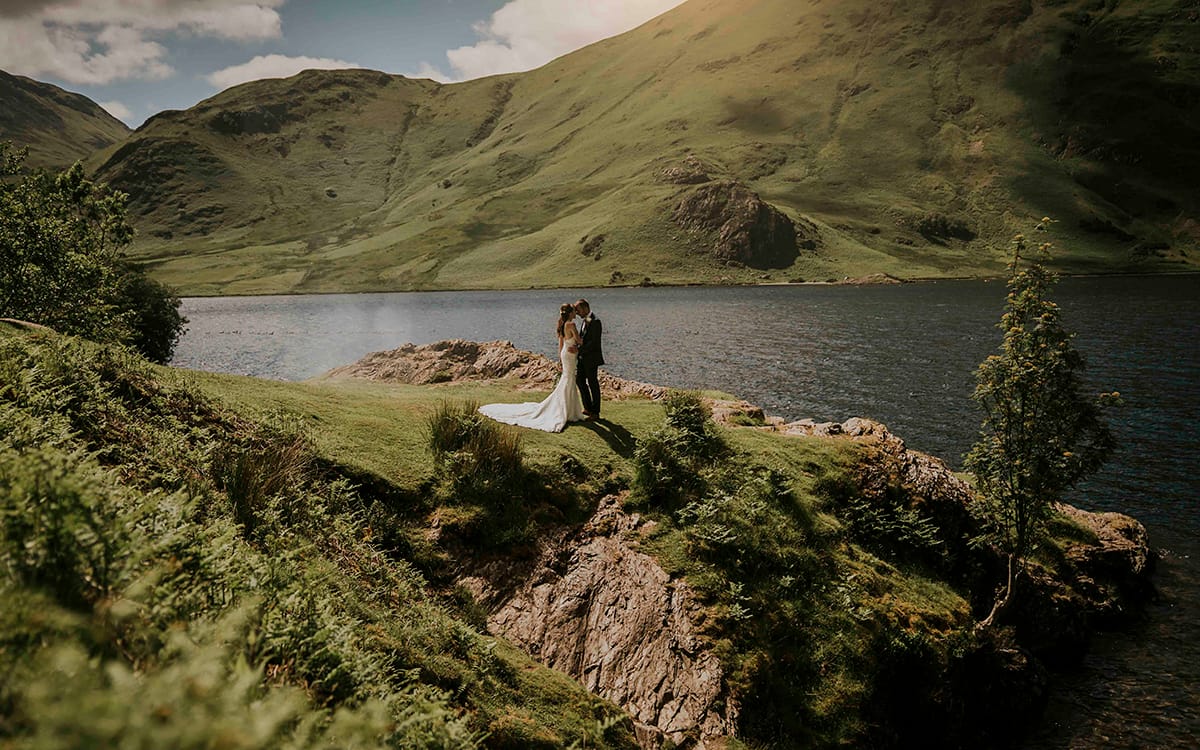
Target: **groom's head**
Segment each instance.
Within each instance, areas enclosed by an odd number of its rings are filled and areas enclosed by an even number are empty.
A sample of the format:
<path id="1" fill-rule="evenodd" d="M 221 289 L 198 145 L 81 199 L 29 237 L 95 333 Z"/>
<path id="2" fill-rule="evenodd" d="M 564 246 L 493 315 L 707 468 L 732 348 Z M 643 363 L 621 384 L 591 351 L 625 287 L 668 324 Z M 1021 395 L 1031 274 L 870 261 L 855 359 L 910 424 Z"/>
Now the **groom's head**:
<path id="1" fill-rule="evenodd" d="M 578 315 L 586 318 L 590 312 L 590 307 L 587 301 L 582 298 L 575 303 L 575 309 Z"/>

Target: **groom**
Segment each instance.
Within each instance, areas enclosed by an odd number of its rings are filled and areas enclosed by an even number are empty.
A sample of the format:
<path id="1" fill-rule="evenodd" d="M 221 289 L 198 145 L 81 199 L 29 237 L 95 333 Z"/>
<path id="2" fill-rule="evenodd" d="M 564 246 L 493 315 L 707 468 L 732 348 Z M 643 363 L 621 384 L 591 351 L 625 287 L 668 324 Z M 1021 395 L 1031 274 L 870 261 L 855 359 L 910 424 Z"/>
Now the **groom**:
<path id="1" fill-rule="evenodd" d="M 601 320 L 591 313 L 589 303 L 581 298 L 575 305 L 575 311 L 582 319 L 580 330 L 582 341 L 579 349 L 576 382 L 581 395 L 584 413 L 589 421 L 598 419 L 600 415 L 601 401 L 598 367 L 604 364 L 601 341 L 602 333 Z"/>

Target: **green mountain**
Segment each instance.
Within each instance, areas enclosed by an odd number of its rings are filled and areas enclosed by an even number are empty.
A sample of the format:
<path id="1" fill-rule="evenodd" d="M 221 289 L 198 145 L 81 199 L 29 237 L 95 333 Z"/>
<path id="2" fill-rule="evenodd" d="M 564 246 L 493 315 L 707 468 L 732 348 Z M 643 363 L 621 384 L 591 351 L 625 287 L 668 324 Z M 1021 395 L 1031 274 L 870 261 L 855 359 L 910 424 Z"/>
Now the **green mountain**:
<path id="1" fill-rule="evenodd" d="M 1200 168 L 1200 66 L 1197 9 L 1191 0 L 989 0 L 979 3 L 757 0 L 693 0 L 635 30 L 567 55 L 535 71 L 446 85 L 368 71 L 315 71 L 237 86 L 184 111 L 158 114 L 126 141 L 92 158 L 97 175 L 130 193 L 141 237 L 135 248 L 161 278 L 192 294 L 792 280 L 822 280 L 882 273 L 903 277 L 979 276 L 1000 271 L 1011 236 L 1050 215 L 1061 268 L 1076 272 L 1194 270 L 1200 233 L 1200 201 L 1194 187 Z"/>
<path id="2" fill-rule="evenodd" d="M 28 166 L 61 169 L 128 137 L 130 129 L 89 98 L 52 85 L 0 71 L 0 141 L 12 140 L 16 147 L 29 147 L 27 162 Z"/>

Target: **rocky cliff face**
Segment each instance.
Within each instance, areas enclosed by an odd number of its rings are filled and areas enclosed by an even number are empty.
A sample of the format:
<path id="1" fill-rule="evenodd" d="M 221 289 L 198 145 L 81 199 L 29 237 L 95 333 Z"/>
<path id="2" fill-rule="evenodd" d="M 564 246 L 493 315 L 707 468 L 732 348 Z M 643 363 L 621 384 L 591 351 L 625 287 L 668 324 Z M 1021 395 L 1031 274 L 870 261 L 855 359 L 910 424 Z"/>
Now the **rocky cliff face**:
<path id="1" fill-rule="evenodd" d="M 604 498 L 594 516 L 580 528 L 565 530 L 542 540 L 537 558 L 523 565 L 500 559 L 481 566 L 460 580 L 490 612 L 489 627 L 547 665 L 577 678 L 589 690 L 623 707 L 634 719 L 639 741 L 644 748 L 661 748 L 663 740 L 704 749 L 716 738 L 736 735 L 737 704 L 728 693 L 720 660 L 697 630 L 705 615 L 685 582 L 671 578 L 651 556 L 639 550 L 637 540 L 644 527 L 640 516 L 622 511 L 616 496 Z"/>

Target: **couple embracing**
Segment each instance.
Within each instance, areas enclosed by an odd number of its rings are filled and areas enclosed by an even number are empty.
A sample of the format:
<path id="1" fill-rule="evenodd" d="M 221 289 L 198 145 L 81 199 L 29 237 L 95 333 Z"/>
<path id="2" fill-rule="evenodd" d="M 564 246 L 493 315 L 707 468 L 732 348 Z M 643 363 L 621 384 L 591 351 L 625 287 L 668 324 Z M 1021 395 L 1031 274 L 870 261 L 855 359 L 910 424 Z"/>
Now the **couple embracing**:
<path id="1" fill-rule="evenodd" d="M 541 403 L 503 404 L 491 404 L 480 407 L 479 411 L 488 417 L 504 423 L 552 432 L 560 432 L 568 422 L 599 419 L 601 403 L 598 369 L 604 362 L 601 343 L 602 323 L 591 311 L 587 300 L 580 299 L 575 304 L 562 304 L 556 329 L 562 374 L 553 392 Z"/>

